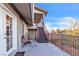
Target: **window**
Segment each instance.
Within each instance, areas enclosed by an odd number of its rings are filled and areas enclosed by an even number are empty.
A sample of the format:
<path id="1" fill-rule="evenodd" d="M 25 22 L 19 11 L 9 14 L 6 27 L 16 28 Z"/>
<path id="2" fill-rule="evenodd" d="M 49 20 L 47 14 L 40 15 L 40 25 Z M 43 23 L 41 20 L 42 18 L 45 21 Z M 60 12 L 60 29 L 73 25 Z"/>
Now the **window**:
<path id="1" fill-rule="evenodd" d="M 5 50 L 9 51 L 13 46 L 13 42 L 12 33 L 12 18 L 10 16 L 6 15 L 6 38 L 7 36 L 6 41 L 6 47 L 7 49 Z"/>

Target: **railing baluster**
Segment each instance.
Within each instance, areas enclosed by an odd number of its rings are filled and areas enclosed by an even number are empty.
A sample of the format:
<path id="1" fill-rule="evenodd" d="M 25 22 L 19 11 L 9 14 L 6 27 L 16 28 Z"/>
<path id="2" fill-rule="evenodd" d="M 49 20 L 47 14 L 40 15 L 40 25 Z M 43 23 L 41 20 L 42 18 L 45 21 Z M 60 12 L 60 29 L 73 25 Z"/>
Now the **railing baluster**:
<path id="1" fill-rule="evenodd" d="M 78 45 L 79 41 L 79 36 L 70 35 L 62 34 L 51 34 L 51 36 L 49 35 L 52 42 L 54 44 L 63 50 L 64 50 L 73 56 L 78 56 L 79 54 L 79 43 Z"/>

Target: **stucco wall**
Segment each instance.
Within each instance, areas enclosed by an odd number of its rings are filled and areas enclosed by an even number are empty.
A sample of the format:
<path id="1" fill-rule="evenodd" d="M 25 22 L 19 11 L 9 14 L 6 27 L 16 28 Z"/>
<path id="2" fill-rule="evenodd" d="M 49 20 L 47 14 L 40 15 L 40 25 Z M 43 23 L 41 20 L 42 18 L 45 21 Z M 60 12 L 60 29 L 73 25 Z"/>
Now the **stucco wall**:
<path id="1" fill-rule="evenodd" d="M 27 40 L 28 38 L 28 34 L 27 23 L 26 25 L 23 21 L 24 25 L 24 38 L 23 42 L 24 44 Z"/>
<path id="2" fill-rule="evenodd" d="M 30 39 L 35 40 L 36 35 L 36 31 L 34 30 L 29 30 Z"/>
<path id="3" fill-rule="evenodd" d="M 22 21 L 18 16 L 17 23 L 17 41 L 18 39 L 17 45 L 18 49 L 20 49 L 22 45 L 21 42 L 21 37 L 23 33 L 22 32 Z"/>
<path id="4" fill-rule="evenodd" d="M 17 27 L 17 31 L 18 35 L 17 33 L 18 43 L 17 42 L 18 46 L 18 49 L 21 49 L 23 45 L 23 42 L 27 41 L 25 39 L 22 43 L 22 37 L 23 33 L 25 36 L 27 40 L 28 29 L 27 31 L 27 24 L 25 24 L 23 20 L 19 17 L 18 18 Z M 24 29 L 24 33 L 23 32 L 23 27 Z M 24 28 L 23 26 L 24 23 Z"/>

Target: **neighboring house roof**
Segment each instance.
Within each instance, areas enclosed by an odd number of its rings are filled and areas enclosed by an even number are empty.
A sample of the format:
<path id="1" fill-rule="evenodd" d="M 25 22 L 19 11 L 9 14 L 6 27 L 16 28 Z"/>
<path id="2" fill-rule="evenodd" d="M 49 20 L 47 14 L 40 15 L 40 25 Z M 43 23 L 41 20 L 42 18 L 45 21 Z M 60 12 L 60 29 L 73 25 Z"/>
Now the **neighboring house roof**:
<path id="1" fill-rule="evenodd" d="M 34 8 L 40 11 L 45 13 L 45 16 L 48 12 L 48 11 L 43 9 L 36 6 Z"/>
<path id="2" fill-rule="evenodd" d="M 34 9 L 38 11 L 42 12 L 42 13 L 35 12 L 34 15 L 34 21 L 35 23 L 39 23 L 41 20 L 42 17 L 43 19 L 43 13 L 46 15 L 48 13 L 47 10 L 44 10 L 40 8 L 35 6 Z"/>

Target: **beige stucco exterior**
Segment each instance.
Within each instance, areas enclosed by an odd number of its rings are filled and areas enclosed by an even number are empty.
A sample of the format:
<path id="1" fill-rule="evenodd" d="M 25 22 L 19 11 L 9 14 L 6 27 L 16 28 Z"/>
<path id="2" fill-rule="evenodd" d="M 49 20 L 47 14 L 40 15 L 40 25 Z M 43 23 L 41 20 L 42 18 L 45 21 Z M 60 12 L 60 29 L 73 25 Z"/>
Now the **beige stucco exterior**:
<path id="1" fill-rule="evenodd" d="M 29 35 L 31 40 L 35 40 L 36 38 L 36 30 L 29 30 Z"/>

